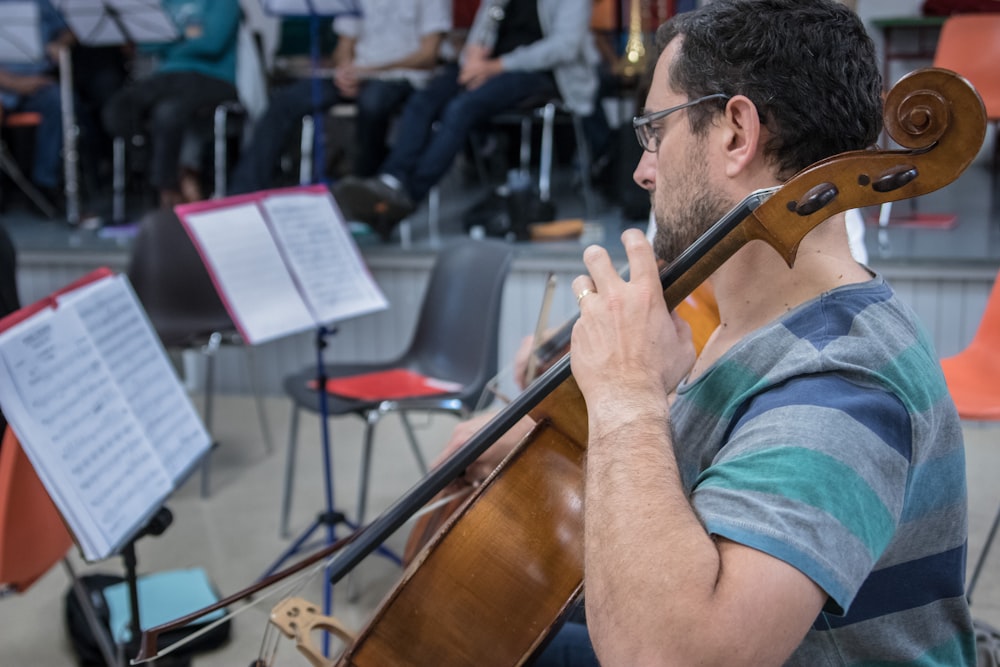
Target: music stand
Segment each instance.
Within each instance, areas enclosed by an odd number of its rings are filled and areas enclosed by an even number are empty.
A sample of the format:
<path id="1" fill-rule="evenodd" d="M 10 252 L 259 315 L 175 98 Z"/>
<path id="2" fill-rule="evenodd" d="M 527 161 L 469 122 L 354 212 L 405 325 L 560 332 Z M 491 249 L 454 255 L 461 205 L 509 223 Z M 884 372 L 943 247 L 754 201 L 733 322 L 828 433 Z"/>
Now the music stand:
<path id="1" fill-rule="evenodd" d="M 163 9 L 159 0 L 53 0 L 54 5 L 60 12 L 81 45 L 94 47 L 123 45 L 130 43 L 159 43 L 175 41 L 181 37 L 178 28 Z M 112 220 L 116 222 L 124 219 L 124 177 L 116 168 L 113 185 Z M 115 137 L 114 160 L 119 165 L 124 158 L 124 139 Z"/>
<path id="2" fill-rule="evenodd" d="M 41 62 L 45 56 L 39 25 L 39 10 L 36 2 L 9 2 L 4 5 L 4 17 L 0 27 L 0 63 L 22 63 L 27 64 Z"/>
<path id="3" fill-rule="evenodd" d="M 320 427 L 321 431 L 321 446 L 323 458 L 324 490 L 325 505 L 323 511 L 319 512 L 312 522 L 289 546 L 262 575 L 261 580 L 277 572 L 283 563 L 300 552 L 310 549 L 309 541 L 317 530 L 325 529 L 325 546 L 330 546 L 337 541 L 336 526 L 342 524 L 352 531 L 356 531 L 360 526 L 348 520 L 344 513 L 336 509 L 332 473 L 332 458 L 329 429 L 329 414 L 324 353 L 329 335 L 336 333 L 336 327 L 319 326 L 315 336 L 316 372 L 316 385 L 318 389 Z M 324 585 L 324 599 L 323 608 L 324 614 L 329 615 L 332 609 L 332 592 L 333 582 Z M 373 550 L 399 565 L 403 562 L 400 558 L 382 544 Z M 329 656 L 330 636 L 328 632 L 323 634 L 323 656 Z"/>
<path id="4" fill-rule="evenodd" d="M 164 11 L 159 0 L 55 0 L 55 4 L 81 44 L 91 46 L 112 46 L 130 43 L 154 43 L 176 41 L 180 36 L 178 29 L 171 18 Z"/>
<path id="5" fill-rule="evenodd" d="M 319 107 L 319 81 L 317 73 L 320 68 L 320 52 L 319 19 L 347 15 L 362 15 L 357 0 L 261 0 L 261 5 L 266 14 L 287 17 L 308 17 L 310 21 L 310 62 L 313 73 L 311 77 L 312 83 L 311 90 L 313 105 L 313 127 L 323 128 L 323 114 Z M 313 133 L 313 156 L 311 181 L 325 183 L 325 134 L 322 130 Z"/>

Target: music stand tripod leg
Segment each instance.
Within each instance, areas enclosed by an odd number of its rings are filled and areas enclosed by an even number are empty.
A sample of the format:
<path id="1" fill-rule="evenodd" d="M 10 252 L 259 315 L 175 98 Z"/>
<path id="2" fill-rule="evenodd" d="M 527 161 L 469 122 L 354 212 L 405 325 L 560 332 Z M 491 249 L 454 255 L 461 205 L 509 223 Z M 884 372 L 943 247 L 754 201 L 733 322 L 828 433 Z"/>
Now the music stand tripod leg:
<path id="1" fill-rule="evenodd" d="M 336 527 L 342 523 L 351 531 L 357 530 L 358 526 L 349 521 L 344 513 L 335 508 L 329 428 L 329 410 L 326 392 L 321 389 L 318 391 L 321 432 L 321 448 L 323 456 L 324 494 L 325 507 L 312 522 L 272 564 L 259 579 L 263 579 L 277 572 L 285 561 L 304 550 L 307 543 L 318 529 L 325 528 L 325 546 L 332 546 L 337 540 Z M 316 371 L 317 388 L 325 388 L 326 382 L 324 355 L 328 336 L 336 331 L 320 326 L 315 338 L 317 373 Z M 332 592 L 333 584 L 327 583 L 324 588 L 324 614 L 330 615 L 332 607 Z M 383 546 L 378 549 L 379 553 L 397 564 L 401 564 L 401 559 Z M 329 654 L 329 635 L 324 635 L 324 656 Z"/>
<path id="2" fill-rule="evenodd" d="M 115 649 L 113 640 L 110 636 L 107 626 L 100 621 L 96 611 L 88 593 L 83 586 L 68 558 L 63 558 L 63 564 L 69 575 L 74 594 L 79 602 L 81 610 L 97 644 L 102 657 L 107 665 L 111 667 L 125 667 Z"/>

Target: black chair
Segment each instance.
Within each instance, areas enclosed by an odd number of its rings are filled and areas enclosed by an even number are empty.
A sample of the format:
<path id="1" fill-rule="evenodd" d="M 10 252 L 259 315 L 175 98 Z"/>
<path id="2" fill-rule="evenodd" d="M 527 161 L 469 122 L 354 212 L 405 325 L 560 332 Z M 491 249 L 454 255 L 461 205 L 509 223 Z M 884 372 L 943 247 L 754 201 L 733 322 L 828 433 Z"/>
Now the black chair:
<path id="1" fill-rule="evenodd" d="M 491 143 L 491 134 L 499 130 L 508 130 L 513 127 L 519 130 L 517 171 L 522 182 L 532 182 L 533 138 L 535 123 L 541 123 L 537 182 L 531 185 L 543 205 L 552 205 L 552 179 L 555 156 L 555 130 L 558 121 L 571 122 L 576 152 L 575 163 L 582 192 L 586 219 L 593 219 L 597 212 L 597 202 L 591 180 L 591 155 L 583 124 L 583 118 L 571 110 L 557 97 L 547 97 L 528 99 L 515 109 L 497 114 L 470 136 L 470 150 L 479 180 L 485 184 L 494 180 L 483 154 L 482 145 Z M 440 223 L 440 185 L 436 184 L 429 192 L 428 216 L 432 239 L 436 236 Z"/>
<path id="2" fill-rule="evenodd" d="M 41 122 L 41 115 L 36 112 L 28 112 L 6 113 L 0 106 L 0 174 L 9 178 L 47 217 L 52 218 L 56 216 L 56 208 L 35 186 L 22 171 L 21 166 L 14 150 L 8 147 L 6 136 L 8 131 L 29 129 L 35 131 Z"/>
<path id="3" fill-rule="evenodd" d="M 407 369 L 428 376 L 458 383 L 463 388 L 453 393 L 420 398 L 353 400 L 327 394 L 327 416 L 356 415 L 365 421 L 356 521 L 361 526 L 365 516 L 373 439 L 376 424 L 387 413 L 398 412 L 419 467 L 425 474 L 427 468 L 408 416 L 411 411 L 442 412 L 462 417 L 474 410 L 485 388 L 497 371 L 499 323 L 503 287 L 513 258 L 513 246 L 502 242 L 463 240 L 443 249 L 435 262 L 419 313 L 416 328 L 409 345 L 400 356 L 383 362 L 362 364 L 326 364 L 324 372 L 329 379 L 391 369 Z M 320 414 L 319 393 L 309 386 L 317 374 L 316 366 L 311 366 L 286 378 L 283 387 L 292 401 L 292 410 L 280 524 L 281 535 L 288 536 L 299 419 L 302 410 Z"/>
<path id="4" fill-rule="evenodd" d="M 205 358 L 203 419 L 208 430 L 212 431 L 215 355 L 223 344 L 240 345 L 247 354 L 248 373 L 253 391 L 267 454 L 273 450 L 263 399 L 256 382 L 252 359 L 252 348 L 244 344 L 219 297 L 201 258 L 176 215 L 171 211 L 158 210 L 149 213 L 140 222 L 139 231 L 134 241 L 127 271 L 127 275 L 155 330 L 166 349 L 200 351 Z M 202 465 L 202 497 L 209 496 L 209 456 Z"/>
<path id="5" fill-rule="evenodd" d="M 593 217 L 597 209 L 590 178 L 591 156 L 583 125 L 583 118 L 572 111 L 557 97 L 546 97 L 527 100 L 516 109 L 496 115 L 489 122 L 489 127 L 514 126 L 520 128 L 520 139 L 518 155 L 519 169 L 523 174 L 530 175 L 532 156 L 532 129 L 535 123 L 541 124 L 537 188 L 542 201 L 548 202 L 551 198 L 552 169 L 555 158 L 555 126 L 560 119 L 572 123 L 576 152 L 575 162 L 578 169 L 587 217 Z M 484 165 L 477 163 L 477 169 L 482 177 L 486 170 Z M 478 159 L 478 152 L 473 155 Z"/>
<path id="6" fill-rule="evenodd" d="M 227 195 L 229 174 L 243 143 L 247 127 L 259 117 L 266 99 L 258 99 L 268 85 L 263 53 L 263 37 L 242 21 L 238 37 L 240 41 L 237 58 L 237 100 L 226 101 L 200 110 L 196 115 L 184 138 L 185 148 L 192 145 L 201 157 L 202 189 L 214 198 L 221 198 Z M 126 192 L 129 175 L 126 162 L 131 151 L 145 150 L 146 138 L 143 134 L 130 137 L 114 137 L 113 142 L 113 173 L 112 222 L 123 223 L 126 218 Z"/>

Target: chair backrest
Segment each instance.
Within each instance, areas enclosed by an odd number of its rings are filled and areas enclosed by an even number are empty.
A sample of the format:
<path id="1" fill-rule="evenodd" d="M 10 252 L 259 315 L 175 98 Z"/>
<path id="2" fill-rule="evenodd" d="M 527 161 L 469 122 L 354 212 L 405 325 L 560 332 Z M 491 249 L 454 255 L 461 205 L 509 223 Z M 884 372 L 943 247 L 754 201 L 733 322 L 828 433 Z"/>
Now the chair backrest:
<path id="1" fill-rule="evenodd" d="M 486 385 L 497 373 L 499 328 L 503 290 L 514 254 L 513 245 L 495 240 L 463 240 L 444 248 L 436 261 L 425 293 L 413 339 L 403 358 L 403 364 L 420 368 L 422 372 L 463 383 L 464 388 L 459 397 L 468 409 L 473 409 Z"/>
<path id="2" fill-rule="evenodd" d="M 1000 273 L 998 273 L 992 288 L 979 324 L 970 346 L 981 346 L 993 352 L 993 355 L 1000 354 Z"/>
<path id="3" fill-rule="evenodd" d="M 1000 120 L 1000 78 L 997 74 L 997 65 L 1000 61 L 1000 13 L 976 13 L 949 17 L 943 25 L 938 42 L 934 60 L 934 66 L 952 70 L 960 74 L 970 81 L 982 97 L 988 117 L 992 120 Z"/>
<path id="4" fill-rule="evenodd" d="M 268 90 L 267 77 L 260 37 L 252 31 L 245 18 L 239 25 L 236 70 L 236 85 L 240 102 L 252 121 L 256 121 L 265 111 L 268 101 Z"/>
<path id="5" fill-rule="evenodd" d="M 63 520 L 12 431 L 7 428 L 0 446 L 0 582 L 22 592 L 66 555 L 73 542 Z"/>
<path id="6" fill-rule="evenodd" d="M 139 224 L 139 230 L 133 244 L 126 274 L 165 347 L 181 347 L 195 343 L 200 339 L 216 331 L 232 331 L 235 327 L 219 296 L 199 255 L 177 216 L 171 211 L 157 210 L 144 215 Z"/>

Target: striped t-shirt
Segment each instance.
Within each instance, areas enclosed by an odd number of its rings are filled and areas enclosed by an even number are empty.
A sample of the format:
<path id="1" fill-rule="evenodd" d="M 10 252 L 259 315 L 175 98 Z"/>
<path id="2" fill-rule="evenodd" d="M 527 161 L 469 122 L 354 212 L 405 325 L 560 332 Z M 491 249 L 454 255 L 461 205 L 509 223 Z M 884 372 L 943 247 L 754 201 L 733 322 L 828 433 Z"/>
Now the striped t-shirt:
<path id="1" fill-rule="evenodd" d="M 695 510 L 709 532 L 771 554 L 804 572 L 829 595 L 827 604 L 788 665 L 975 665 L 972 623 L 964 592 L 967 529 L 964 451 L 959 420 L 933 348 L 914 316 L 879 276 L 866 283 L 841 287 L 803 305 L 740 342 L 695 381 L 681 385 L 671 413 L 679 466 Z"/>

